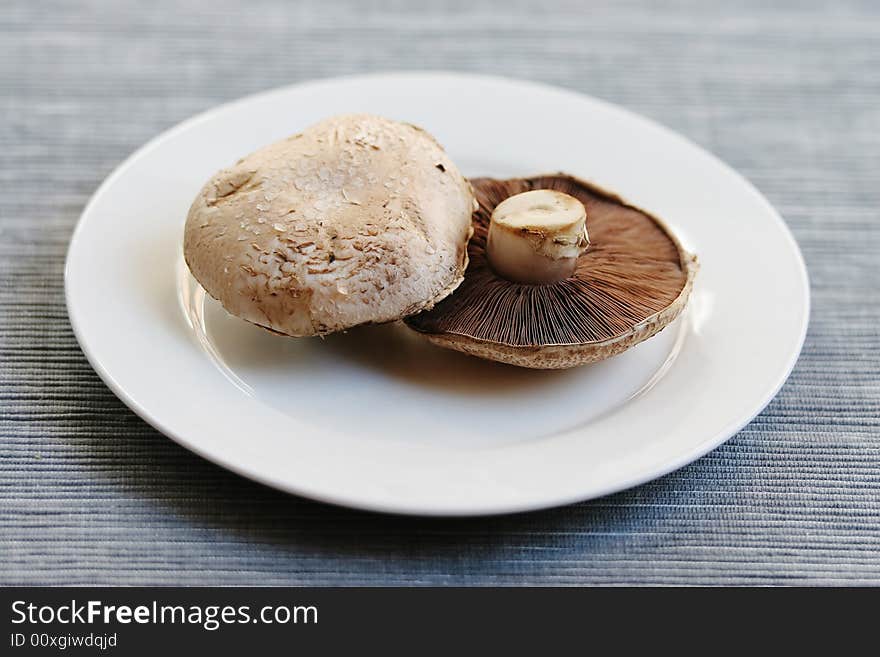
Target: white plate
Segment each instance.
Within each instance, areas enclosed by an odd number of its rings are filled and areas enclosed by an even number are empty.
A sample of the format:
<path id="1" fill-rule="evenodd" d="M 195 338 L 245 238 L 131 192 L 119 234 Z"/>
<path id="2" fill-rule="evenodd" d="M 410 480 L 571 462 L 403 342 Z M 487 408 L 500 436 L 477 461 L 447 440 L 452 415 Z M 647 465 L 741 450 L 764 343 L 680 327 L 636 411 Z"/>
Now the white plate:
<path id="1" fill-rule="evenodd" d="M 669 130 L 600 100 L 537 84 L 486 77 L 440 73 L 396 73 L 311 82 L 246 98 L 188 120 L 139 149 L 104 182 L 84 211 L 71 242 L 66 269 L 66 291 L 70 320 L 85 354 L 109 387 L 146 421 L 191 450 L 238 473 L 289 492 L 352 507 L 409 514 L 474 515 L 537 509 L 600 496 L 656 478 L 701 456 L 738 431 L 770 401 L 793 368 L 805 335 L 809 306 L 808 280 L 802 257 L 782 219 L 748 182 L 714 157 Z M 665 218 L 702 264 L 688 311 L 678 322 L 649 341 L 607 362 L 561 372 L 528 371 L 478 360 L 427 345 L 398 325 L 367 328 L 323 340 L 279 338 L 227 315 L 190 278 L 181 258 L 182 227 L 189 204 L 205 180 L 215 171 L 260 146 L 294 133 L 326 115 L 363 110 L 419 124 L 438 137 L 466 175 L 512 176 L 562 170 L 599 183 Z"/>

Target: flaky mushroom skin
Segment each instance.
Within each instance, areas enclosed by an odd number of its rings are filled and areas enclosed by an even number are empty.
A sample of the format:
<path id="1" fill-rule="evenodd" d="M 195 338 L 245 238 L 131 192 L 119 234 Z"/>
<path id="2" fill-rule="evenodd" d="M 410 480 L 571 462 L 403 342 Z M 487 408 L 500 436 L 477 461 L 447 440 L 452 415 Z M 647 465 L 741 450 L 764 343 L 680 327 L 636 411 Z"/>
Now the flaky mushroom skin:
<path id="1" fill-rule="evenodd" d="M 329 118 L 289 138 L 260 149 L 209 179 L 189 210 L 184 235 L 184 258 L 197 281 L 230 313 L 275 332 L 292 336 L 322 335 L 358 325 L 393 321 L 431 307 L 461 284 L 466 264 L 474 201 L 471 187 L 434 139 L 418 127 L 370 115 L 346 115 Z"/>
<path id="2" fill-rule="evenodd" d="M 687 303 L 698 267 L 696 257 L 688 253 L 668 228 L 659 219 L 595 185 L 562 173 L 525 179 L 497 180 L 484 178 L 471 180 L 480 208 L 474 213 L 474 236 L 469 245 L 470 264 L 464 282 L 456 292 L 432 310 L 405 320 L 408 326 L 423 334 L 431 343 L 489 360 L 535 369 L 564 369 L 609 358 L 655 335 L 679 315 Z M 526 285 L 504 280 L 495 273 L 487 261 L 485 247 L 489 218 L 496 204 L 514 194 L 541 188 L 560 190 L 581 200 L 587 208 L 587 225 L 592 245 L 580 258 L 573 277 L 551 285 Z"/>

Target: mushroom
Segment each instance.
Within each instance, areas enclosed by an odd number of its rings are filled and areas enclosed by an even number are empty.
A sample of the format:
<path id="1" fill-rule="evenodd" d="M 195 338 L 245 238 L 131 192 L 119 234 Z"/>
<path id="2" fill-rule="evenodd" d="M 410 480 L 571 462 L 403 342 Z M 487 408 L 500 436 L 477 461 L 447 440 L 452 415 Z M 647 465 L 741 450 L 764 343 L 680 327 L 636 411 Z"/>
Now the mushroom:
<path id="1" fill-rule="evenodd" d="M 432 307 L 461 284 L 467 263 L 466 245 L 471 233 L 471 215 L 475 205 L 472 189 L 432 136 L 416 126 L 365 114 L 331 117 L 292 137 L 264 147 L 214 175 L 203 187 L 188 213 L 184 239 L 184 257 L 194 277 L 229 313 L 275 332 L 292 336 L 321 335 L 363 324 L 388 322 Z"/>
<path id="2" fill-rule="evenodd" d="M 407 325 L 435 344 L 490 360 L 536 369 L 561 369 L 601 360 L 619 353 L 657 333 L 675 319 L 687 303 L 698 262 L 659 219 L 595 185 L 562 173 L 520 179 L 500 180 L 481 178 L 471 180 L 479 206 L 474 215 L 474 235 L 468 246 L 470 262 L 464 280 L 456 292 L 428 311 L 406 319 Z"/>

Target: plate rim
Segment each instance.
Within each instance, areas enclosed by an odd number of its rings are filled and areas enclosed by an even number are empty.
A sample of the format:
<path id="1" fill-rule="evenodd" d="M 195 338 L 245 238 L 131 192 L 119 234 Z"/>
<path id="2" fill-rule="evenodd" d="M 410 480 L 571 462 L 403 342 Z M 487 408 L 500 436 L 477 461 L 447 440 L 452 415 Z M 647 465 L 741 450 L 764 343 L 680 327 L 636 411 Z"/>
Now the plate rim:
<path id="1" fill-rule="evenodd" d="M 89 198 L 78 218 L 68 244 L 64 268 L 65 305 L 70 323 L 78 344 L 90 365 L 109 389 L 130 409 L 150 426 L 183 447 L 214 464 L 253 481 L 287 493 L 338 506 L 388 514 L 433 517 L 468 517 L 498 515 L 541 510 L 599 498 L 647 483 L 682 468 L 712 451 L 739 432 L 767 407 L 789 378 L 800 356 L 807 335 L 811 311 L 811 291 L 809 275 L 803 255 L 789 226 L 765 196 L 744 176 L 711 152 L 688 137 L 652 119 L 618 104 L 565 87 L 520 78 L 443 70 L 391 70 L 368 73 L 309 79 L 249 94 L 211 107 L 165 129 L 132 152 L 108 174 Z M 88 215 L 94 212 L 108 189 L 140 159 L 178 134 L 238 106 L 283 95 L 305 87 L 394 78 L 403 78 L 466 79 L 476 82 L 501 83 L 545 93 L 549 92 L 595 103 L 685 143 L 707 157 L 741 184 L 776 222 L 795 257 L 802 293 L 803 320 L 785 366 L 751 413 L 729 424 L 678 457 L 665 460 L 659 465 L 617 480 L 591 493 L 537 499 L 530 503 L 476 503 L 468 509 L 410 504 L 405 500 L 392 504 L 354 499 L 350 495 L 311 490 L 247 469 L 234 461 L 208 451 L 195 442 L 170 430 L 161 419 L 152 415 L 121 385 L 90 348 L 75 310 L 71 288 L 71 256 L 84 231 Z"/>

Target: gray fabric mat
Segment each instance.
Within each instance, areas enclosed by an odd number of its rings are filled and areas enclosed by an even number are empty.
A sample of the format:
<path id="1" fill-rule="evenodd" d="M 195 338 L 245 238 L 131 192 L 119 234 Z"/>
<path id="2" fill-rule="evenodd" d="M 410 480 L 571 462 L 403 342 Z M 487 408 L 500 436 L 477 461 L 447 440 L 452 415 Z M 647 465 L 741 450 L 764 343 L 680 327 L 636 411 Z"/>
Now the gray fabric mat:
<path id="1" fill-rule="evenodd" d="M 880 298 L 880 221 L 880 6 L 871 2 L 672 2 L 511 2 L 180 2 L 4 2 L 0 15 L 0 467 L 0 584 L 657 584 L 880 583 Z M 392 518 L 333 508 L 274 492 L 212 466 L 150 429 L 122 405 L 90 369 L 72 335 L 65 312 L 62 273 L 67 240 L 88 197 L 116 164 L 155 133 L 223 100 L 309 78 L 378 70 L 436 68 L 492 73 L 548 82 L 608 99 L 663 122 L 716 153 L 752 180 L 785 216 L 803 249 L 812 279 L 814 311 L 805 350 L 789 382 L 762 415 L 721 448 L 674 474 L 620 495 L 545 512 L 489 519 L 439 520 Z"/>

